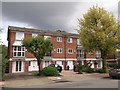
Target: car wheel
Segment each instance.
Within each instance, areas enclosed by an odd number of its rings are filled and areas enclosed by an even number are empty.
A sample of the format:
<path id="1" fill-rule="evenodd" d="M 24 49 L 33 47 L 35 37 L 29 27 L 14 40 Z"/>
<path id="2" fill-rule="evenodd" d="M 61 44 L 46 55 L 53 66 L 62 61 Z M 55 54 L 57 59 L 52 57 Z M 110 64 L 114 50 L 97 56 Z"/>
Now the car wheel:
<path id="1" fill-rule="evenodd" d="M 113 78 L 111 79 L 116 79 L 116 77 L 114 76 L 110 76 Z"/>
<path id="2" fill-rule="evenodd" d="M 114 79 L 114 76 L 110 75 L 109 74 L 110 78 Z"/>

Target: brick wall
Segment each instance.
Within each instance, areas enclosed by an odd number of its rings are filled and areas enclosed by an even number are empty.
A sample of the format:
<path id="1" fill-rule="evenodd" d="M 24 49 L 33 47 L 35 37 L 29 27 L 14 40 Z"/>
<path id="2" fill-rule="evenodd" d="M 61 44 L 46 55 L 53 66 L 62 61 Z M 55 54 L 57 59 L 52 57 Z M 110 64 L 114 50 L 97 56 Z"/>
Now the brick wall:
<path id="1" fill-rule="evenodd" d="M 12 61 L 9 61 L 9 73 L 12 73 Z"/>
<path id="2" fill-rule="evenodd" d="M 29 61 L 24 61 L 24 71 L 27 72 L 28 72 L 29 65 Z"/>
<path id="3" fill-rule="evenodd" d="M 8 48 L 8 54 L 9 58 L 12 58 L 13 56 L 13 47 L 12 46 L 15 40 L 16 34 L 15 36 L 15 32 L 10 32 L 9 35 L 9 40 L 8 45 L 9 43 Z"/>
<path id="4" fill-rule="evenodd" d="M 65 52 L 66 54 L 66 58 L 75 58 L 76 60 L 76 53 L 77 39 L 75 38 L 74 37 L 72 41 L 74 41 L 72 43 L 68 43 L 67 40 L 67 38 L 62 37 L 62 42 L 57 42 L 57 37 L 56 36 L 52 36 L 51 39 L 53 43 L 53 49 L 54 47 L 53 52 L 53 58 L 65 58 Z M 73 49 L 73 54 L 68 54 L 68 49 L 71 48 Z M 57 48 L 62 48 L 62 53 L 57 53 Z M 65 45 L 66 42 L 66 46 Z M 66 51 L 65 50 L 66 47 Z M 74 53 L 74 51 L 75 51 L 75 52 Z"/>

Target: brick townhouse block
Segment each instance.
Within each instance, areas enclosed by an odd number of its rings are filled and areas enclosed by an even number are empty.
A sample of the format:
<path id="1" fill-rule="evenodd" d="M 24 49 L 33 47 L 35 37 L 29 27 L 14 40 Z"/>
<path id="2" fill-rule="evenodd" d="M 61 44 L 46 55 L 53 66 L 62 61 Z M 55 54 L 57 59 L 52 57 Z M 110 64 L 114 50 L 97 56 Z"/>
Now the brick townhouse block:
<path id="1" fill-rule="evenodd" d="M 87 62 L 91 61 L 92 65 L 92 68 L 102 68 L 102 60 L 100 55 L 101 55 L 100 51 L 94 50 L 92 54 L 84 52 L 84 48 L 83 47 L 80 43 L 79 36 L 79 34 L 69 33 L 60 32 L 47 30 L 34 29 L 30 28 L 18 27 L 13 26 L 9 26 L 8 29 L 8 38 L 7 36 L 8 44 L 8 48 L 9 64 L 9 72 L 12 73 L 36 71 L 38 71 L 38 67 L 42 68 L 41 69 L 50 65 L 51 64 L 59 64 L 62 68 L 66 70 L 69 66 L 69 70 L 73 70 L 75 65 L 77 64 L 77 60 L 82 60 L 82 64 L 86 66 L 87 66 Z M 29 52 L 28 52 L 26 48 L 22 46 L 22 40 L 27 38 L 31 38 L 35 37 L 36 36 L 40 37 L 41 36 L 45 39 L 50 39 L 53 44 L 53 50 L 46 53 L 46 56 L 44 57 L 40 66 L 38 66 L 37 61 L 37 60 L 34 56 L 34 55 Z M 113 57 L 107 58 L 111 61 L 109 62 L 116 61 L 116 57 L 115 56 Z"/>

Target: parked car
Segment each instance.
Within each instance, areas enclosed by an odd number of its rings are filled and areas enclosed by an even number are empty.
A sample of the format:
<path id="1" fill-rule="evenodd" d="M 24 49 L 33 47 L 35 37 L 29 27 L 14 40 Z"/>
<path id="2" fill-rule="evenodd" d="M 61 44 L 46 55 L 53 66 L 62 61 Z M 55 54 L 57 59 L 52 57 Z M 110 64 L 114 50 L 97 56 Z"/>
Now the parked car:
<path id="1" fill-rule="evenodd" d="M 56 64 L 50 64 L 49 66 L 57 68 L 57 69 L 60 73 L 62 71 L 62 67 L 60 65 Z"/>
<path id="2" fill-rule="evenodd" d="M 117 69 L 113 69 L 109 70 L 109 75 L 111 78 L 115 78 L 120 79 L 120 68 L 115 68 Z"/>

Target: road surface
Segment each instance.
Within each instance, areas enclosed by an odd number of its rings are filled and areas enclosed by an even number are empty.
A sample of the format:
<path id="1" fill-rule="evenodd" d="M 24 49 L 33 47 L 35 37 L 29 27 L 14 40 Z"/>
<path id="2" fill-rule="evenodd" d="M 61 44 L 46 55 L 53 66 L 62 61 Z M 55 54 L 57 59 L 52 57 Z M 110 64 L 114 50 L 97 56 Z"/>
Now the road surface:
<path id="1" fill-rule="evenodd" d="M 19 87 L 22 88 L 118 88 L 119 85 L 120 87 L 120 85 L 117 84 L 120 84 L 120 80 L 119 82 L 117 79 L 104 78 L 104 79 L 89 80 L 77 81 L 65 81 L 57 82 L 49 84 L 43 85 L 35 85 L 23 87 Z"/>

